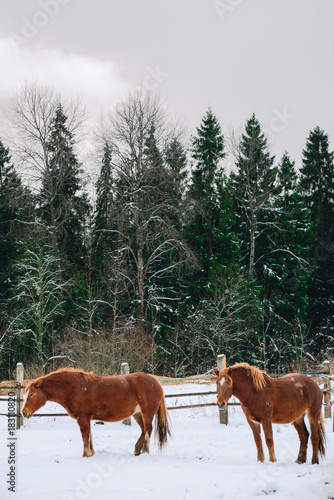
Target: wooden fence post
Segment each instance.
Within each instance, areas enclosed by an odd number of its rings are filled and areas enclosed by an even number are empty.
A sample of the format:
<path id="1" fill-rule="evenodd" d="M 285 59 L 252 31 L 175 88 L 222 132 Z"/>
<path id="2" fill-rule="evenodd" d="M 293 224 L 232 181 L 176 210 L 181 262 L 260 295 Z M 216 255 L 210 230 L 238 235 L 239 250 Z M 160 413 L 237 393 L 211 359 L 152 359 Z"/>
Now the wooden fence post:
<path id="1" fill-rule="evenodd" d="M 328 361 L 324 361 L 323 368 L 323 372 L 326 376 L 327 375 L 324 379 L 324 417 L 326 418 L 330 418 L 331 416 L 331 401 L 330 403 L 331 397 L 331 381 L 329 377 L 330 375 L 330 362 Z"/>
<path id="2" fill-rule="evenodd" d="M 125 362 L 121 364 L 121 375 L 124 375 L 129 374 L 130 370 L 129 369 L 129 364 Z M 131 417 L 128 418 L 123 420 L 122 423 L 125 425 L 131 425 Z"/>
<path id="3" fill-rule="evenodd" d="M 23 363 L 17 363 L 16 368 L 16 374 L 17 390 L 16 401 L 17 399 L 16 410 L 17 415 L 16 420 L 16 429 L 19 429 L 23 424 L 23 417 L 21 413 L 22 408 L 23 388 L 24 370 Z"/>
<path id="4" fill-rule="evenodd" d="M 224 409 L 219 408 L 219 416 L 220 424 L 224 424 L 227 425 L 228 423 L 228 406 L 226 405 Z M 220 371 L 226 368 L 226 358 L 225 354 L 221 354 L 217 356 L 217 369 Z"/>

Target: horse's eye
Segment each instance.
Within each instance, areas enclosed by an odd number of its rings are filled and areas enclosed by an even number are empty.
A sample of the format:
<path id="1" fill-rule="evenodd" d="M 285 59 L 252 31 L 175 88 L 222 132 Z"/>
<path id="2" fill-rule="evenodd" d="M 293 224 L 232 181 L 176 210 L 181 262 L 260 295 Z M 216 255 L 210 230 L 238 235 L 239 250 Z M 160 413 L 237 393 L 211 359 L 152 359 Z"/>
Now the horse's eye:
<path id="1" fill-rule="evenodd" d="M 29 395 L 29 398 L 33 396 L 34 394 L 33 393 Z"/>

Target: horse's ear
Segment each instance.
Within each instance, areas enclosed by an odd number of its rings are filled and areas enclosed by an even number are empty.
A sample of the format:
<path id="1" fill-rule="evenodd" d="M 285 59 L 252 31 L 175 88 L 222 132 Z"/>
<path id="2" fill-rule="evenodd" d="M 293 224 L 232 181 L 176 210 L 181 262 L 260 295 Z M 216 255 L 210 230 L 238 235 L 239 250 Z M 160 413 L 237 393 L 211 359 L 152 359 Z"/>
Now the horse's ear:
<path id="1" fill-rule="evenodd" d="M 34 386 L 38 388 L 39 387 L 41 386 L 42 382 L 42 378 L 39 378 L 35 383 L 34 381 Z"/>
<path id="2" fill-rule="evenodd" d="M 218 378 L 219 376 L 219 372 L 220 374 L 219 370 L 218 370 L 215 368 L 213 368 L 214 373 Z"/>

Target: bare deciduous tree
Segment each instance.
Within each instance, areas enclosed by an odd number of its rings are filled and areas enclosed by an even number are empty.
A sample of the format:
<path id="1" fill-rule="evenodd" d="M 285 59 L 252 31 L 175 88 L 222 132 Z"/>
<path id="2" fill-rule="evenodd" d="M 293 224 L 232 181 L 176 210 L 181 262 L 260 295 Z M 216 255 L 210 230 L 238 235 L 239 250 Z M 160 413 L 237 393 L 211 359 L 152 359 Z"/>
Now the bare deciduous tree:
<path id="1" fill-rule="evenodd" d="M 109 143 L 112 151 L 112 167 L 114 174 L 116 188 L 115 201 L 117 224 L 118 254 L 127 256 L 128 266 L 122 271 L 124 280 L 134 296 L 138 306 L 136 311 L 137 325 L 144 329 L 144 322 L 147 316 L 147 307 L 154 299 L 148 296 L 147 280 L 158 280 L 178 267 L 186 255 L 186 249 L 168 218 L 168 211 L 173 209 L 171 200 L 168 195 L 168 177 L 171 173 L 166 166 L 157 166 L 148 161 L 147 152 L 147 140 L 153 129 L 156 145 L 162 149 L 175 132 L 166 125 L 168 121 L 162 105 L 157 97 L 149 93 L 134 92 L 129 94 L 128 98 L 119 104 L 115 108 L 104 120 L 101 133 L 104 141 Z"/>
<path id="2" fill-rule="evenodd" d="M 60 227 L 64 222 L 62 213 L 62 219 L 57 218 L 54 202 L 59 184 L 59 172 L 55 172 L 52 164 L 55 155 L 49 146 L 51 128 L 60 105 L 63 113 L 66 118 L 66 127 L 73 138 L 82 128 L 86 115 L 82 108 L 79 100 L 64 100 L 60 94 L 54 90 L 52 86 L 32 84 L 26 83 L 21 89 L 12 96 L 7 116 L 8 141 L 11 146 L 11 150 L 16 158 L 16 162 L 23 171 L 24 178 L 33 188 L 39 189 L 43 183 L 43 195 L 47 200 L 50 213 L 47 231 L 51 234 L 54 254 L 58 256 L 57 234 Z"/>
<path id="3" fill-rule="evenodd" d="M 22 88 L 13 95 L 11 99 L 7 114 L 7 121 L 6 125 L 8 132 L 6 135 L 8 144 L 10 144 L 12 152 L 24 170 L 24 174 L 30 177 L 30 181 L 34 183 L 39 183 L 49 165 L 49 155 L 47 144 L 51 124 L 58 106 L 60 102 L 67 117 L 67 126 L 70 132 L 74 135 L 80 130 L 86 118 L 86 114 L 81 105 L 79 99 L 66 100 L 50 86 L 46 85 L 39 85 L 36 83 L 25 83 Z"/>

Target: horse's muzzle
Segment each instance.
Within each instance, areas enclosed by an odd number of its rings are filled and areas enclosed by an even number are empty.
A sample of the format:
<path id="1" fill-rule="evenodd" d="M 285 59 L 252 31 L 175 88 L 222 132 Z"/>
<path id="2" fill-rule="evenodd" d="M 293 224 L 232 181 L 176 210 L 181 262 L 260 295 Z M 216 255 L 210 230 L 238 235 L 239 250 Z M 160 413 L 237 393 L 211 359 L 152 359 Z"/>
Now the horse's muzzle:
<path id="1" fill-rule="evenodd" d="M 31 412 L 26 412 L 24 409 L 22 412 L 23 417 L 24 417 L 29 419 L 31 416 Z"/>
<path id="2" fill-rule="evenodd" d="M 221 404 L 217 403 L 220 410 L 221 409 L 226 409 L 227 405 L 228 404 L 224 401 L 225 402 L 219 403 Z"/>

